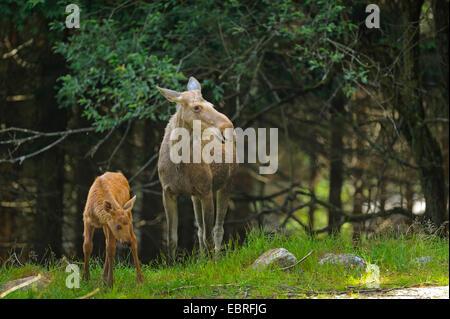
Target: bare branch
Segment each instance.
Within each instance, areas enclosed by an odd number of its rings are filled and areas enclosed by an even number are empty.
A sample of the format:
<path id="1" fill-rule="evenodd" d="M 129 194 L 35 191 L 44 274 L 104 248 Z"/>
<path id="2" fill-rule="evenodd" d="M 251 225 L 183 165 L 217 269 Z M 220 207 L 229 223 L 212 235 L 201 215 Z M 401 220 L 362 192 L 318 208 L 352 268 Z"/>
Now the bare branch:
<path id="1" fill-rule="evenodd" d="M 307 258 L 315 251 L 313 250 L 310 251 L 310 252 L 298 261 L 292 265 L 285 267 L 284 267 L 279 270 L 286 270 L 292 268 L 297 265 L 304 261 Z"/>
<path id="2" fill-rule="evenodd" d="M 129 180 L 130 183 L 134 178 L 135 178 L 149 165 L 159 156 L 159 153 L 157 152 L 134 174 Z"/>
<path id="3" fill-rule="evenodd" d="M 115 131 L 116 127 L 113 127 L 106 136 L 102 139 L 92 148 L 88 151 L 84 157 L 86 158 L 90 156 L 92 158 L 95 154 L 100 146 L 111 136 L 114 131 Z"/>
<path id="4" fill-rule="evenodd" d="M 17 133 L 15 132 L 30 134 L 34 134 L 28 137 L 22 138 L 16 138 L 14 137 L 8 140 L 0 141 L 0 145 L 3 144 L 14 144 L 19 145 L 26 142 L 39 138 L 44 137 L 51 137 L 58 136 L 69 135 L 94 131 L 95 129 L 94 127 L 74 129 L 70 130 L 46 133 L 27 129 L 14 127 L 4 129 L 0 130 L 0 134 L 11 133 Z"/>
<path id="5" fill-rule="evenodd" d="M 7 163 L 5 162 L 14 163 L 19 162 L 20 164 L 26 159 L 33 157 L 46 151 L 50 149 L 61 142 L 70 135 L 80 133 L 90 132 L 95 130 L 94 127 L 75 129 L 63 131 L 53 132 L 49 132 L 49 133 L 31 130 L 23 128 L 12 127 L 0 130 L 0 134 L 11 133 L 15 135 L 8 140 L 0 141 L 0 145 L 15 145 L 15 148 L 12 153 L 10 151 L 10 158 L 6 158 L 0 159 L 0 163 Z M 15 152 L 21 144 L 40 138 L 45 137 L 55 137 L 60 135 L 60 138 L 44 147 L 34 152 L 24 155 L 16 157 L 12 157 L 11 154 Z M 27 137 L 21 138 L 16 138 L 15 133 L 33 134 Z"/>
<path id="6" fill-rule="evenodd" d="M 39 150 L 29 154 L 18 157 L 7 159 L 0 159 L 0 163 L 8 162 L 11 163 L 19 162 L 19 164 L 23 164 L 21 163 L 26 159 L 33 157 L 48 150 L 54 146 L 58 144 L 64 140 L 68 135 L 64 135 L 59 138 L 59 139 L 43 148 L 42 148 Z"/>
<path id="7" fill-rule="evenodd" d="M 3 54 L 2 57 L 3 59 L 7 59 L 7 58 L 15 56 L 21 49 L 30 45 L 33 43 L 33 38 L 31 38 L 31 39 L 20 45 L 16 48 L 11 50 L 8 52 Z"/>
<path id="8" fill-rule="evenodd" d="M 122 145 L 130 130 L 132 121 L 128 119 L 126 131 L 125 132 L 118 144 L 114 149 L 109 158 L 105 163 L 106 163 L 106 169 L 108 170 L 110 166 L 112 160 L 115 155 Z"/>

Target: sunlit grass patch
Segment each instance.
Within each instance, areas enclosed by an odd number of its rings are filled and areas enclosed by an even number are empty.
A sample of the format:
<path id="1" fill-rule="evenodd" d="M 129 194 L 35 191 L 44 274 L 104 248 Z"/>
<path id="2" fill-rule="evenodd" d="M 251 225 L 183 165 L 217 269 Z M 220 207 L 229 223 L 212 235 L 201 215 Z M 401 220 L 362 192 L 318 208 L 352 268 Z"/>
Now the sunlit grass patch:
<path id="1" fill-rule="evenodd" d="M 368 289 L 366 269 L 348 269 L 339 265 L 319 265 L 320 258 L 326 253 L 341 253 L 354 254 L 365 259 L 367 263 L 377 266 L 380 272 L 378 285 L 382 288 L 387 288 L 424 285 L 448 285 L 449 279 L 448 267 L 449 253 L 448 240 L 435 237 L 425 238 L 413 235 L 392 237 L 385 235 L 369 239 L 363 238 L 356 247 L 347 236 L 332 236 L 321 239 L 308 237 L 302 233 L 289 236 L 280 234 L 268 235 L 258 231 L 252 231 L 242 246 L 230 241 L 219 258 L 212 258 L 195 254 L 185 257 L 177 263 L 153 263 L 142 266 L 145 282 L 141 285 L 137 284 L 135 268 L 124 260 L 116 260 L 114 267 L 115 284 L 113 289 L 102 288 L 97 292 L 103 268 L 103 259 L 93 258 L 90 263 L 91 277 L 89 281 L 80 280 L 80 288 L 70 289 L 64 284 L 68 274 L 65 271 L 66 262 L 54 261 L 45 266 L 28 264 L 18 267 L 6 264 L 0 270 L 0 285 L 11 280 L 41 273 L 50 277 L 51 281 L 46 288 L 13 292 L 5 298 L 77 298 L 93 292 L 92 298 L 306 298 L 312 295 L 322 297 L 349 290 Z M 282 270 L 276 266 L 258 270 L 251 267 L 256 258 L 267 250 L 282 247 L 293 253 L 299 259 L 313 250 L 313 254 L 300 264 L 288 270 Z M 431 260 L 425 264 L 414 263 L 414 258 L 430 256 Z M 81 263 L 77 261 L 81 271 Z"/>

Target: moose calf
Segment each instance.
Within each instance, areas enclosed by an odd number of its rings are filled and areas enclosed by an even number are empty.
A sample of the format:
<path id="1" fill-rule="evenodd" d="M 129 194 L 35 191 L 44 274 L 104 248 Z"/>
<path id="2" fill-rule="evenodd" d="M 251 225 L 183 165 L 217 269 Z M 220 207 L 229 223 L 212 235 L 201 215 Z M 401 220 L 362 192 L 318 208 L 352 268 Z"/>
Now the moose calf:
<path id="1" fill-rule="evenodd" d="M 85 209 L 83 214 L 84 228 L 84 241 L 83 245 L 84 259 L 84 268 L 83 277 L 89 280 L 89 260 L 93 247 L 93 236 L 95 228 L 103 228 L 106 241 L 106 255 L 102 278 L 111 288 L 113 285 L 113 262 L 115 255 L 117 240 L 129 246 L 132 252 L 136 269 L 138 282 L 142 282 L 143 278 L 137 253 L 137 244 L 136 237 L 133 231 L 132 215 L 131 211 L 137 196 L 130 199 L 130 188 L 127 180 L 122 173 L 107 172 L 96 178 L 89 191 Z"/>

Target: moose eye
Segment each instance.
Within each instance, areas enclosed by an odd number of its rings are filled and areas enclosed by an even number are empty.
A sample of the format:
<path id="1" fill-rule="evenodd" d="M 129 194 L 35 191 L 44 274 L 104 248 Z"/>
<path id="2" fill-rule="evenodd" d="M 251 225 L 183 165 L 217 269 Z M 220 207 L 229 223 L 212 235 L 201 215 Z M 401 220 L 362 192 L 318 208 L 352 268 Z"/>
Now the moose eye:
<path id="1" fill-rule="evenodd" d="M 123 228 L 119 225 L 117 225 L 116 228 L 117 230 L 121 230 Z"/>
<path id="2" fill-rule="evenodd" d="M 200 107 L 197 105 L 196 104 L 193 108 L 194 111 L 200 111 Z"/>

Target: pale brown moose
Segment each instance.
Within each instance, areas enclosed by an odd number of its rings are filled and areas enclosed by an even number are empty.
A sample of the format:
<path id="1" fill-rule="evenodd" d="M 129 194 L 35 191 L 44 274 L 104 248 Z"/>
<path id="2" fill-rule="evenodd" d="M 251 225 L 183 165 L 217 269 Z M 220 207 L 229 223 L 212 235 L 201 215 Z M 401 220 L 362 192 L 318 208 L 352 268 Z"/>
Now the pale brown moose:
<path id="1" fill-rule="evenodd" d="M 231 177 L 237 166 L 235 145 L 232 146 L 233 160 L 230 164 L 225 161 L 226 154 L 230 149 L 225 147 L 225 142 L 231 139 L 224 134 L 226 129 L 234 129 L 233 125 L 227 116 L 217 111 L 211 103 L 205 100 L 202 96 L 200 83 L 192 76 L 187 84 L 187 91 L 179 92 L 168 89 L 157 87 L 160 93 L 168 100 L 177 104 L 177 111 L 170 119 L 160 148 L 158 166 L 158 171 L 163 193 L 163 201 L 168 225 L 167 238 L 169 254 L 173 259 L 176 255 L 178 237 L 177 233 L 178 221 L 177 196 L 181 194 L 191 195 L 198 232 L 199 246 L 202 251 L 211 249 L 213 240 L 216 254 L 220 251 L 224 233 L 223 225 L 228 206 L 231 184 Z M 209 164 L 202 160 L 199 164 L 192 161 L 193 153 L 192 133 L 194 120 L 201 120 L 201 131 L 212 127 L 217 129 L 223 134 L 214 140 L 222 149 L 223 161 L 219 163 L 213 162 Z M 173 130 L 178 128 L 184 128 L 191 132 L 189 142 L 191 161 L 187 163 L 174 163 L 170 157 L 170 149 L 174 142 L 170 137 Z M 201 148 L 212 140 L 201 140 Z M 216 214 L 214 214 L 214 193 L 216 197 Z"/>

